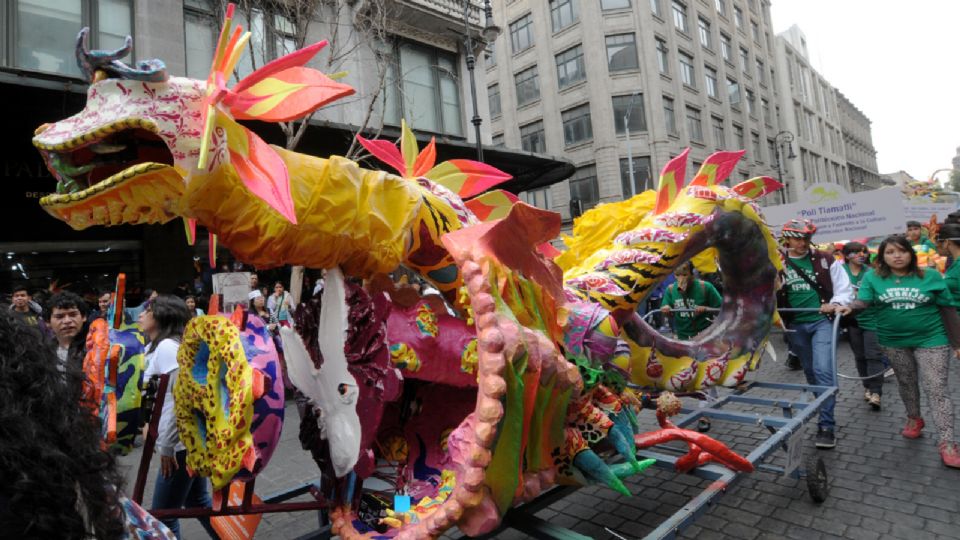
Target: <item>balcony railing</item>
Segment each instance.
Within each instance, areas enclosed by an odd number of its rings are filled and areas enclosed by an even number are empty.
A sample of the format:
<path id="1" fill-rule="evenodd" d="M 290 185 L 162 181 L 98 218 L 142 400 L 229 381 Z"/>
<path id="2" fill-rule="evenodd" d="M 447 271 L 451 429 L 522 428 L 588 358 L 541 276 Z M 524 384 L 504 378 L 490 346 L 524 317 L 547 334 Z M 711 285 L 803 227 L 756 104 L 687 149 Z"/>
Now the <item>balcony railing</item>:
<path id="1" fill-rule="evenodd" d="M 425 10 L 448 19 L 462 23 L 464 10 L 464 2 L 469 1 L 469 23 L 473 26 L 481 29 L 484 23 L 483 18 L 483 2 L 478 0 L 394 0 L 398 4 L 421 10 Z"/>

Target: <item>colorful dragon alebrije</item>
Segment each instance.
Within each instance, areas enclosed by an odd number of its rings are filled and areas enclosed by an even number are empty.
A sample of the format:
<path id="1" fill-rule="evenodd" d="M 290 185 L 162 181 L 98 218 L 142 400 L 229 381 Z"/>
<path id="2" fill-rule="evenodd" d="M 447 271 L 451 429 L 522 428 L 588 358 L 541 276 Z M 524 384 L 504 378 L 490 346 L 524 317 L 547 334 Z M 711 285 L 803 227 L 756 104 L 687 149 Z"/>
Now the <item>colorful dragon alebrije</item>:
<path id="1" fill-rule="evenodd" d="M 743 152 L 719 152 L 709 157 L 689 185 L 684 185 L 686 151 L 666 164 L 657 191 L 591 210 L 576 222 L 568 250 L 558 257 L 549 242 L 559 234 L 560 216 L 519 203 L 513 195 L 491 189 L 510 177 L 489 166 L 463 159 L 437 164 L 434 142 L 421 151 L 406 124 L 398 148 L 388 141 L 360 139 L 365 148 L 400 174 L 369 170 L 344 157 L 318 158 L 270 146 L 236 120 L 287 121 L 353 91 L 305 65 L 323 42 L 273 61 L 228 89 L 227 83 L 248 35 L 232 25 L 230 7 L 208 81 L 167 77 L 158 61 L 138 70 L 121 65 L 118 53 L 87 53 L 81 37 L 78 56 L 92 79 L 86 108 L 75 116 L 38 128 L 34 140 L 63 191 L 40 200 L 46 211 L 77 229 L 98 225 L 161 223 L 183 217 L 191 233 L 201 223 L 241 260 L 262 267 L 290 264 L 329 269 L 325 293 L 299 313 L 297 332 L 282 331 L 290 380 L 301 390 L 307 423 L 300 433 L 326 476 L 335 532 L 343 537 L 435 537 L 454 524 L 470 535 L 494 530 L 508 509 L 556 483 L 601 483 L 627 493 L 623 480 L 650 465 L 635 458 L 635 449 L 675 439 L 688 442 L 691 452 L 677 463 L 684 471 L 713 459 L 738 470 L 752 470 L 751 464 L 704 434 L 674 428 L 667 418 L 666 393 L 657 414 L 662 430 L 638 435 L 637 416 L 644 403 L 630 387 L 688 391 L 715 384 L 733 385 L 756 365 L 773 318 L 778 252 L 753 200 L 780 186 L 770 178 L 758 178 L 729 188 L 722 185 Z M 226 410 L 244 425 L 257 418 L 246 411 L 277 380 L 275 371 L 266 378 L 245 368 L 238 350 L 240 318 L 231 326 L 206 317 L 193 323 L 182 351 L 185 402 L 176 402 L 192 469 L 215 478 L 216 487 L 250 478 L 264 465 L 275 430 L 259 444 L 238 425 L 223 426 Z M 635 314 L 636 306 L 676 265 L 693 258 L 706 269 L 718 265 L 724 279 L 724 307 L 713 325 L 690 342 L 659 336 Z M 393 509 L 377 524 L 357 518 L 363 479 L 387 468 L 398 491 L 413 497 L 410 509 Z M 386 282 L 382 276 L 404 266 L 438 288 L 440 295 L 424 296 Z M 611 466 L 595 451 L 600 444 L 614 448 L 623 461 Z M 221 442 L 230 454 L 215 455 L 211 442 Z"/>

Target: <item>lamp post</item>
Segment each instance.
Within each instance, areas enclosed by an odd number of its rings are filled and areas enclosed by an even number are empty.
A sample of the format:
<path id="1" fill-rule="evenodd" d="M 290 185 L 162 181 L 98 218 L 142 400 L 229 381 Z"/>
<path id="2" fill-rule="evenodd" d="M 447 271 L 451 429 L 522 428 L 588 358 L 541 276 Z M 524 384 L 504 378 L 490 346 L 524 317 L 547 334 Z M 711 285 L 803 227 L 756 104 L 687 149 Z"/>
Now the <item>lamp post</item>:
<path id="1" fill-rule="evenodd" d="M 630 183 L 630 195 L 631 197 L 636 195 L 635 175 L 632 154 L 632 148 L 629 124 L 629 120 L 631 115 L 633 104 L 640 93 L 636 90 L 631 96 L 626 112 L 623 118 L 626 138 L 628 158 L 628 164 Z M 647 188 L 645 184 L 643 188 Z"/>
<path id="2" fill-rule="evenodd" d="M 473 115 L 471 122 L 474 126 L 476 142 L 477 160 L 483 162 L 483 152 L 480 127 L 483 122 L 479 114 L 475 74 L 476 57 L 474 50 L 474 41 L 470 30 L 469 19 L 471 0 L 463 0 L 464 9 L 463 13 L 466 55 L 466 64 L 469 76 L 473 109 Z M 501 30 L 493 23 L 492 8 L 490 0 L 484 0 L 485 26 L 482 32 L 483 42 L 490 43 L 496 40 Z"/>
<path id="3" fill-rule="evenodd" d="M 794 140 L 794 134 L 788 130 L 783 130 L 776 135 L 775 140 L 777 147 L 777 161 L 778 181 L 782 184 L 784 184 L 782 177 L 783 175 L 783 150 L 782 148 L 785 143 L 788 147 L 788 151 L 787 159 L 795 159 L 796 155 L 793 150 L 792 143 Z M 781 192 L 781 198 L 782 204 L 786 204 L 786 184 Z"/>

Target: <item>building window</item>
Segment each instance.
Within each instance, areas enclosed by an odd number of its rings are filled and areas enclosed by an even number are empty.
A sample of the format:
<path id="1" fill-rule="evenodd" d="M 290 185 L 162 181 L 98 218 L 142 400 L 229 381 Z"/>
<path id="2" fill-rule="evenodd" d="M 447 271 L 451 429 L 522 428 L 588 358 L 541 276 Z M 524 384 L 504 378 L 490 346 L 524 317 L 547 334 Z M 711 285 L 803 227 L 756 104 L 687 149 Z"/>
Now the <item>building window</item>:
<path id="1" fill-rule="evenodd" d="M 195 79 L 204 80 L 208 77 L 212 58 L 214 57 L 217 37 L 216 30 L 218 23 L 209 5 L 204 1 L 193 0 L 184 3 L 184 27 L 186 76 Z"/>
<path id="2" fill-rule="evenodd" d="M 707 95 L 712 98 L 719 98 L 718 81 L 718 77 L 716 69 L 709 66 L 705 66 L 704 69 Z"/>
<path id="3" fill-rule="evenodd" d="M 631 181 L 630 164 L 631 159 L 625 158 L 620 158 L 620 171 L 622 194 L 623 199 L 627 199 L 652 188 L 651 165 L 650 158 L 645 156 L 642 157 L 636 156 L 632 158 L 633 173 Z"/>
<path id="4" fill-rule="evenodd" d="M 608 69 L 610 72 L 630 70 L 634 70 L 639 68 L 635 34 L 629 33 L 606 36 L 606 47 L 608 62 Z"/>
<path id="5" fill-rule="evenodd" d="M 751 19 L 750 23 L 752 36 L 755 42 L 759 44 L 761 43 L 761 36 L 759 26 L 757 22 Z"/>
<path id="6" fill-rule="evenodd" d="M 708 49 L 712 49 L 712 41 L 711 26 L 709 21 L 701 17 L 698 20 L 698 26 L 700 42 L 703 47 Z"/>
<path id="7" fill-rule="evenodd" d="M 577 2 L 580 0 L 551 0 L 549 1 L 553 31 L 557 32 L 577 22 L 579 15 L 578 16 Z"/>
<path id="8" fill-rule="evenodd" d="M 757 76 L 759 83 L 765 85 L 766 83 L 766 71 L 764 63 L 761 59 L 755 58 Z"/>
<path id="9" fill-rule="evenodd" d="M 683 84 L 692 88 L 696 88 L 695 72 L 693 62 L 693 57 L 683 52 L 678 52 L 678 58 L 680 69 L 680 73 Z"/>
<path id="10" fill-rule="evenodd" d="M 665 40 L 656 37 L 656 49 L 659 72 L 665 75 L 669 74 L 669 52 Z"/>
<path id="11" fill-rule="evenodd" d="M 415 43 L 398 40 L 390 49 L 381 52 L 388 61 L 384 120 L 387 124 L 398 125 L 403 118 L 416 130 L 462 136 L 462 117 L 456 55 L 442 50 Z"/>
<path id="12" fill-rule="evenodd" d="M 742 47 L 739 49 L 740 55 L 740 62 L 742 70 L 745 75 L 749 75 L 750 66 L 749 57 L 749 53 L 748 49 Z"/>
<path id="13" fill-rule="evenodd" d="M 90 27 L 89 48 L 110 50 L 122 47 L 126 36 L 132 34 L 133 16 L 131 0 L 62 0 L 53 2 L 48 0 L 18 0 L 11 11 L 16 23 L 15 63 L 18 68 L 77 77 L 82 77 L 74 55 L 76 34 L 83 27 Z M 0 8 L 0 22 L 5 18 L 8 2 L 4 2 Z M 212 54 L 207 58 L 208 71 Z M 5 43 L 0 45 L 0 50 L 4 49 Z M 6 33 L 2 40 L 8 39 Z"/>
<path id="14" fill-rule="evenodd" d="M 746 149 L 744 137 L 744 131 L 742 126 L 735 124 L 733 125 L 734 139 L 735 149 L 740 150 L 744 150 Z"/>
<path id="15" fill-rule="evenodd" d="M 727 11 L 726 4 L 726 0 L 715 0 L 715 7 L 718 14 L 722 16 L 726 16 Z"/>
<path id="16" fill-rule="evenodd" d="M 612 101 L 615 125 L 615 130 L 618 135 L 625 133 L 627 126 L 631 132 L 643 132 L 647 130 L 645 115 L 645 108 L 643 102 L 643 95 L 638 93 L 633 95 L 613 96 Z"/>
<path id="17" fill-rule="evenodd" d="M 703 142 L 703 137 L 701 115 L 700 110 L 692 107 L 686 107 L 686 114 L 687 126 L 690 138 L 692 141 Z"/>
<path id="18" fill-rule="evenodd" d="M 535 65 L 520 72 L 515 75 L 515 84 L 518 107 L 530 103 L 539 99 L 540 95 L 539 80 L 537 66 Z"/>
<path id="19" fill-rule="evenodd" d="M 651 10 L 654 15 L 658 17 L 662 18 L 662 13 L 660 4 L 660 0 L 650 0 Z"/>
<path id="20" fill-rule="evenodd" d="M 676 29 L 684 33 L 688 33 L 689 30 L 687 18 L 686 5 L 676 0 L 672 1 L 672 7 L 673 19 Z"/>
<path id="21" fill-rule="evenodd" d="M 505 147 L 505 141 L 504 134 L 500 133 L 501 134 L 494 134 L 492 137 L 492 145 L 495 147 Z"/>
<path id="22" fill-rule="evenodd" d="M 585 211 L 596 206 L 599 202 L 599 187 L 596 175 L 596 167 L 593 165 L 578 168 L 569 182 L 571 200 L 579 200 L 583 210 Z"/>
<path id="23" fill-rule="evenodd" d="M 673 135 L 677 135 L 676 114 L 675 116 L 674 99 L 664 96 L 663 99 L 663 103 L 665 126 L 668 134 Z"/>
<path id="24" fill-rule="evenodd" d="M 540 189 L 523 192 L 520 197 L 523 202 L 536 207 L 544 209 L 550 209 L 549 187 Z"/>
<path id="25" fill-rule="evenodd" d="M 532 15 L 528 13 L 516 21 L 509 25 L 511 38 L 512 48 L 513 53 L 515 54 L 528 48 L 533 45 L 533 28 Z"/>
<path id="26" fill-rule="evenodd" d="M 526 151 L 534 153 L 546 153 L 546 146 L 543 123 L 541 120 L 540 120 L 521 126 L 520 127 L 521 148 Z"/>
<path id="27" fill-rule="evenodd" d="M 559 88 L 563 89 L 586 78 L 582 46 L 578 45 L 555 56 L 558 79 Z"/>
<path id="28" fill-rule="evenodd" d="M 756 116 L 756 97 L 752 89 L 746 89 L 747 110 L 750 116 Z"/>
<path id="29" fill-rule="evenodd" d="M 630 0 L 601 0 L 601 9 L 606 10 L 622 9 L 629 8 L 631 5 Z"/>
<path id="30" fill-rule="evenodd" d="M 777 148 L 776 143 L 774 139 L 768 139 L 767 142 L 768 144 L 769 162 L 770 163 L 775 166 L 779 166 L 779 158 L 777 154 Z"/>
<path id="31" fill-rule="evenodd" d="M 734 19 L 737 29 L 743 30 L 744 26 L 744 17 L 741 7 L 734 5 Z"/>
<path id="32" fill-rule="evenodd" d="M 739 105 L 741 101 L 741 96 L 739 83 L 735 79 L 727 78 L 728 97 L 730 105 Z"/>
<path id="33" fill-rule="evenodd" d="M 732 63 L 733 61 L 732 46 L 732 42 L 730 37 L 722 33 L 720 34 L 721 48 L 721 54 L 725 61 Z"/>
<path id="34" fill-rule="evenodd" d="M 488 87 L 489 108 L 491 117 L 495 117 L 501 115 L 501 98 L 498 84 L 493 84 Z"/>
<path id="35" fill-rule="evenodd" d="M 566 110 L 561 113 L 563 128 L 565 145 L 570 146 L 592 140 L 592 128 L 589 104 L 585 104 Z"/>
<path id="36" fill-rule="evenodd" d="M 754 161 L 759 162 L 763 161 L 761 152 L 761 148 L 760 135 L 756 132 L 751 132 L 751 153 L 752 151 Z"/>
<path id="37" fill-rule="evenodd" d="M 771 109 L 769 102 L 766 98 L 761 98 L 761 106 L 764 123 L 768 125 L 772 125 Z"/>
<path id="38" fill-rule="evenodd" d="M 724 121 L 721 117 L 713 116 L 711 117 L 712 123 L 713 137 L 716 148 L 722 149 L 726 146 Z"/>

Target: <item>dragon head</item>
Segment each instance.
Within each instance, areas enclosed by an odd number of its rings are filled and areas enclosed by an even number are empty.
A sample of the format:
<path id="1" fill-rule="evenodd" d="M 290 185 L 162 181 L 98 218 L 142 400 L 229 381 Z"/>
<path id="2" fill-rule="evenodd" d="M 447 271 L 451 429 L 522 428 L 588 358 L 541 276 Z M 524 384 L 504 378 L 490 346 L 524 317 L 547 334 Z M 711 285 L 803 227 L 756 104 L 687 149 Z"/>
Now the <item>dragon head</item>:
<path id="1" fill-rule="evenodd" d="M 76 52 L 78 64 L 90 83 L 85 109 L 69 118 L 37 128 L 33 141 L 57 182 L 57 192 L 41 199 L 42 207 L 77 230 L 96 225 L 163 223 L 186 214 L 180 202 L 189 182 L 203 182 L 207 175 L 230 174 L 240 177 L 245 187 L 291 222 L 296 223 L 286 166 L 279 153 L 235 120 L 252 119 L 278 123 L 298 118 L 329 102 L 352 93 L 353 89 L 304 66 L 327 42 L 319 42 L 278 59 L 253 72 L 231 88 L 226 86 L 249 36 L 238 26 L 231 31 L 232 6 L 227 12 L 211 72 L 206 81 L 169 76 L 162 61 L 148 60 L 131 67 L 118 60 L 129 53 L 132 41 L 128 36 L 126 45 L 114 51 L 88 51 L 86 28 L 79 33 Z"/>

